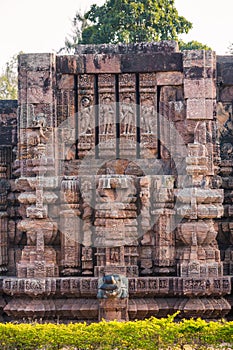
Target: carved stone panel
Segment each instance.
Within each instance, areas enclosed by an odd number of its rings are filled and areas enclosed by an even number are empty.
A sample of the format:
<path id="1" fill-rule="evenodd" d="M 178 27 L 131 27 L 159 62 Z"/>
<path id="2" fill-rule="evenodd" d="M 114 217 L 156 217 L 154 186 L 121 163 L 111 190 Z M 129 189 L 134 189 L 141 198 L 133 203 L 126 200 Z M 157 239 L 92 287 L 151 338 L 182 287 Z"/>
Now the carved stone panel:
<path id="1" fill-rule="evenodd" d="M 63 74 L 65 75 L 58 75 L 57 78 L 57 86 L 58 88 L 56 96 L 57 104 L 57 125 L 59 126 L 62 122 L 68 118 L 70 118 L 74 117 L 75 111 L 75 95 L 76 89 L 75 82 L 75 76 L 73 75 Z"/>
<path id="2" fill-rule="evenodd" d="M 229 311 L 232 303 L 231 278 L 233 271 L 233 170 L 232 83 L 232 57 L 220 57 L 218 64 L 218 103 L 216 107 L 215 54 L 210 51 L 196 50 L 177 52 L 177 42 L 148 43 L 90 46 L 79 45 L 74 55 L 31 54 L 19 56 L 19 105 L 17 122 L 18 142 L 16 135 L 16 113 L 12 116 L 12 106 L 17 109 L 17 103 L 0 102 L 0 273 L 8 275 L 2 277 L 3 293 L 0 314 L 4 321 L 31 317 L 49 319 L 98 321 L 102 318 L 123 320 L 155 316 L 162 317 L 179 309 L 181 317 L 221 318 Z"/>
<path id="3" fill-rule="evenodd" d="M 91 150 L 91 153 L 95 154 L 95 138 L 96 116 L 96 105 L 94 87 L 95 89 L 95 76 L 90 74 L 83 74 L 78 76 L 78 129 L 78 157 L 81 159 L 85 157 Z"/>
<path id="4" fill-rule="evenodd" d="M 140 101 L 140 158 L 145 158 L 145 159 L 158 157 L 158 127 L 157 104 L 157 90 L 156 73 L 145 73 L 139 75 L 139 79 Z"/>
<path id="5" fill-rule="evenodd" d="M 99 105 L 99 116 L 98 127 L 99 137 L 98 152 L 99 158 L 107 158 L 111 157 L 115 158 L 116 152 L 116 107 L 116 93 L 115 91 L 116 87 L 115 74 L 98 74 L 98 83 Z"/>
<path id="6" fill-rule="evenodd" d="M 136 91 L 136 74 L 119 74 L 119 91 L 120 113 L 120 158 L 127 158 L 136 157 L 137 141 L 136 133 L 137 131 L 137 124 Z"/>

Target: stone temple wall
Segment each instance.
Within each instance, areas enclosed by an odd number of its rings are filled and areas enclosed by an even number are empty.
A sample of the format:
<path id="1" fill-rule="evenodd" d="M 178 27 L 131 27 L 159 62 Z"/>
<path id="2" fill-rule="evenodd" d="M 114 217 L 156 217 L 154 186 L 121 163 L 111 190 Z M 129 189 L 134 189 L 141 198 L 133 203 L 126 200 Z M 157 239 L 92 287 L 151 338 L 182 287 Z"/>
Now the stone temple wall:
<path id="1" fill-rule="evenodd" d="M 231 314 L 231 279 L 233 268 L 232 212 L 233 184 L 233 134 L 232 117 L 233 83 L 232 76 L 233 56 L 216 57 L 213 51 L 180 51 L 174 41 L 148 44 L 85 46 L 78 46 L 75 55 L 25 54 L 19 56 L 19 101 L 0 101 L 0 226 L 0 270 L 1 316 L 3 320 L 40 319 L 44 320 L 83 321 L 143 319 L 152 316 L 160 317 L 179 311 L 179 317 L 200 317 L 214 319 Z"/>
<path id="2" fill-rule="evenodd" d="M 221 155 L 219 176 L 221 176 L 220 181 L 220 185 L 224 190 L 224 213 L 218 224 L 218 234 L 217 238 L 221 254 L 221 259 L 223 262 L 224 275 L 228 275 L 232 276 L 233 272 L 232 264 L 233 252 L 232 227 L 232 212 L 233 204 L 232 200 L 233 182 L 233 134 L 232 113 L 233 103 L 233 56 L 218 56 L 217 65 L 217 89 L 218 93 L 217 100 L 218 135 L 220 145 Z M 233 305 L 232 295 L 227 298 L 231 305 Z"/>

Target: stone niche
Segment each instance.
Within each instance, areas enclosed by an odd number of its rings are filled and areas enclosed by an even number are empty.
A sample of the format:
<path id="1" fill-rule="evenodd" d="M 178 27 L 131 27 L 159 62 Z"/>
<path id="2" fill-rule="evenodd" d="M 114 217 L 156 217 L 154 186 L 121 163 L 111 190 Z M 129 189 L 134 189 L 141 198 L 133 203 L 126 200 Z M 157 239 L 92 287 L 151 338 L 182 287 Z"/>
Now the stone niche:
<path id="1" fill-rule="evenodd" d="M 33 54 L 19 55 L 19 101 L 0 102 L 0 248 L 1 296 L 0 311 L 2 320 L 36 319 L 70 321 L 126 320 L 141 319 L 152 316 L 162 317 L 180 310 L 178 317 L 201 317 L 213 320 L 231 313 L 231 279 L 233 268 L 232 210 L 233 164 L 232 102 L 233 98 L 232 57 L 220 57 L 216 60 L 215 52 L 202 50 L 180 52 L 176 42 L 166 42 L 125 45 L 78 46 L 75 55 Z"/>

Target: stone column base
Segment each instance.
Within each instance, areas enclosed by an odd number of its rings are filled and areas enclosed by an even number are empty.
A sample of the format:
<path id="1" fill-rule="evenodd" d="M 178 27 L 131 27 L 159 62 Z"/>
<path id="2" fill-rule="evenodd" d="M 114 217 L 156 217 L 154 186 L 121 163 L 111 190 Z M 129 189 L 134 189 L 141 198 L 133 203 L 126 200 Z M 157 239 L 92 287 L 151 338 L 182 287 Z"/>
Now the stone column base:
<path id="1" fill-rule="evenodd" d="M 127 298 L 123 299 L 116 298 L 114 299 L 110 298 L 108 299 L 103 299 L 99 300 L 99 316 L 98 318 L 100 322 L 103 319 L 107 321 L 111 321 L 115 320 L 120 321 L 126 321 L 129 319 L 128 316 L 128 300 Z"/>

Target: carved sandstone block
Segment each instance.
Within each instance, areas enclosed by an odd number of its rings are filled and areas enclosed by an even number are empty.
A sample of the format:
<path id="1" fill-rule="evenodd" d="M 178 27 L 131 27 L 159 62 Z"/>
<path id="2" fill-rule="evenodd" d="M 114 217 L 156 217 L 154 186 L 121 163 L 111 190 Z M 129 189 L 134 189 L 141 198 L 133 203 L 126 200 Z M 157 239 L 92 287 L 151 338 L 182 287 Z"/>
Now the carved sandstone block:
<path id="1" fill-rule="evenodd" d="M 184 96 L 186 99 L 201 98 L 212 99 L 216 97 L 216 91 L 215 87 L 214 80 L 209 78 L 207 79 L 201 78 L 203 79 L 184 79 Z"/>
<path id="2" fill-rule="evenodd" d="M 187 119 L 194 119 L 198 120 L 205 119 L 212 120 L 213 118 L 213 100 L 209 99 L 210 100 L 207 100 L 203 98 L 198 98 L 200 99 L 194 98 L 196 99 L 188 99 L 187 102 Z"/>
<path id="3" fill-rule="evenodd" d="M 183 74 L 180 72 L 160 72 L 156 73 L 156 79 L 157 85 L 161 86 L 164 85 L 168 86 L 169 85 L 182 85 L 183 83 Z"/>

